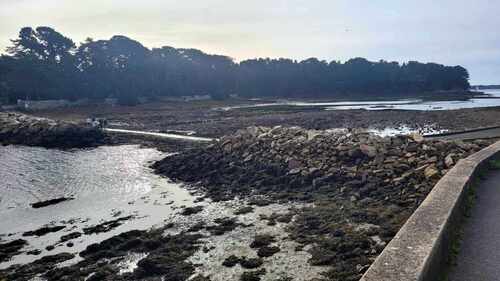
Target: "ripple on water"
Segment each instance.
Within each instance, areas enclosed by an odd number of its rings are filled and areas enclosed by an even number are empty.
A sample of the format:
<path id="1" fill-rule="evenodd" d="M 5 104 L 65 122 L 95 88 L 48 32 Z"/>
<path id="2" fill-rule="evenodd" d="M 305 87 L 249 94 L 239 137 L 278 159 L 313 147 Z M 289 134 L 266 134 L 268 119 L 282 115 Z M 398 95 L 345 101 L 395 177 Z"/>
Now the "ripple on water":
<path id="1" fill-rule="evenodd" d="M 9 262 L 0 264 L 1 269 L 16 263 L 27 263 L 44 256 L 65 252 L 77 253 L 92 243 L 96 243 L 125 231 L 136 229 L 147 229 L 154 225 L 162 225 L 165 215 L 176 212 L 180 205 L 190 205 L 195 198 L 184 188 L 154 174 L 149 167 L 150 163 L 167 155 L 154 149 L 142 149 L 137 146 L 125 146 L 102 147 L 88 150 L 60 151 L 33 147 L 15 146 L 0 147 L 0 177 L 4 183 L 0 188 L 1 199 L 0 204 L 0 234 L 5 235 L 3 239 L 8 240 L 20 238 L 28 240 L 29 246 L 22 250 L 27 251 L 37 249 L 43 251 L 37 256 L 24 254 L 16 256 Z M 74 246 L 69 248 L 65 243 L 60 243 L 60 237 L 73 232 L 83 232 L 84 228 L 126 216 L 135 217 L 108 232 L 82 236 L 73 240 Z M 23 232 L 34 230 L 46 225 L 62 225 L 66 225 L 65 229 L 39 237 L 22 237 Z M 38 209 L 31 208 L 30 203 L 64 196 L 76 199 Z M 55 244 L 56 248 L 50 251 L 44 248 Z"/>
<path id="2" fill-rule="evenodd" d="M 22 254 L 14 257 L 11 261 L 0 264 L 0 269 L 16 263 L 28 263 L 47 255 L 53 255 L 63 252 L 78 253 L 92 243 L 97 243 L 125 231 L 136 229 L 146 229 L 171 223 L 175 225 L 164 234 L 175 234 L 185 231 L 201 221 L 211 226 L 216 219 L 230 217 L 247 227 L 238 227 L 221 235 L 211 235 L 205 230 L 199 231 L 204 235 L 200 249 L 187 260 L 196 265 L 196 273 L 210 276 L 212 281 L 238 280 L 244 270 L 239 264 L 229 269 L 221 264 L 230 255 L 251 258 L 257 257 L 257 251 L 249 247 L 256 234 L 271 234 L 277 239 L 272 245 L 280 248 L 279 252 L 263 259 L 266 273 L 261 280 L 274 280 L 279 277 L 290 277 L 294 280 L 310 280 L 319 276 L 327 268 L 309 265 L 310 254 L 303 250 L 296 250 L 297 243 L 290 239 L 286 230 L 288 224 L 279 222 L 271 226 L 261 216 L 287 213 L 292 205 L 274 204 L 260 207 L 254 206 L 253 212 L 235 216 L 234 211 L 247 204 L 243 201 L 212 202 L 208 199 L 202 202 L 186 188 L 153 174 L 148 164 L 166 155 L 154 149 L 141 149 L 135 146 L 102 147 L 90 150 L 63 151 L 19 146 L 0 147 L 0 176 L 9 186 L 0 187 L 3 198 L 0 204 L 0 234 L 12 234 L 8 239 L 28 238 L 29 246 L 22 250 L 27 251 L 37 249 L 43 251 L 37 256 Z M 135 217 L 109 232 L 81 236 L 72 240 L 72 247 L 60 242 L 61 236 L 74 232 L 83 232 L 83 228 L 130 215 Z M 120 257 L 118 263 L 121 273 L 131 272 L 148 253 L 132 253 L 126 257 Z M 67 226 L 63 230 L 40 237 L 22 237 L 23 232 L 37 229 L 44 225 L 62 225 Z M 61 196 L 72 196 L 76 199 L 39 209 L 31 209 L 29 203 Z M 201 212 L 188 216 L 180 215 L 184 206 L 204 206 Z M 75 263 L 81 259 L 78 255 L 75 259 L 62 263 L 61 267 Z M 49 251 L 44 248 L 55 244 L 55 249 Z M 294 208 L 304 207 L 294 203 Z"/>

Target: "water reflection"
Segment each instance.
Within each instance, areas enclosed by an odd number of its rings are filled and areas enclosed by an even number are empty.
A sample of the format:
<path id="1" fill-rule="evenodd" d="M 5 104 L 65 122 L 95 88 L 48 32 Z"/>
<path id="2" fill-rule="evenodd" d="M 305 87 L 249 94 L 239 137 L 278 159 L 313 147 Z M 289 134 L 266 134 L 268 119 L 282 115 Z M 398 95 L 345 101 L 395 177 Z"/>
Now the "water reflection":
<path id="1" fill-rule="evenodd" d="M 38 249 L 43 251 L 40 256 L 21 255 L 15 256 L 11 261 L 0 264 L 1 269 L 13 264 L 30 262 L 43 256 L 67 251 L 77 253 L 90 244 L 101 241 L 121 232 L 133 229 L 147 229 L 154 225 L 161 225 L 166 215 L 175 213 L 182 205 L 191 205 L 195 199 L 187 190 L 152 173 L 148 164 L 167 156 L 154 149 L 141 149 L 137 146 L 127 145 L 125 146 L 104 147 L 88 150 L 62 151 L 34 147 L 14 146 L 0 147 L 0 177 L 2 181 L 0 188 L 0 235 L 8 241 L 20 238 L 28 240 L 29 244 L 25 251 Z M 75 240 L 74 246 L 70 248 L 64 244 L 58 244 L 61 236 L 73 232 L 82 232 L 83 228 L 125 216 L 134 216 L 122 225 L 108 232 L 83 236 Z M 39 237 L 23 237 L 22 233 L 40 228 L 45 225 L 66 225 L 65 229 Z M 64 196 L 76 199 L 38 209 L 31 208 L 30 203 Z M 48 251 L 44 248 L 57 243 L 56 249 Z"/>
<path id="2" fill-rule="evenodd" d="M 490 95 L 490 97 L 480 98 L 475 98 L 463 101 L 425 101 L 418 99 L 409 99 L 382 101 L 354 101 L 332 102 L 301 102 L 281 101 L 270 103 L 266 103 L 247 105 L 243 105 L 220 108 L 220 110 L 229 111 L 227 110 L 241 109 L 262 108 L 269 107 L 284 106 L 308 108 L 314 107 L 321 108 L 325 110 L 353 110 L 357 109 L 374 110 L 388 110 L 386 109 L 403 110 L 432 111 L 439 110 L 451 110 L 471 108 L 495 107 L 500 106 L 500 90 L 486 90 L 485 93 Z"/>
<path id="3" fill-rule="evenodd" d="M 147 162 L 162 158 L 162 154 L 155 149 L 138 149 L 134 146 L 104 147 L 90 150 L 70 151 L 50 150 L 42 148 L 17 146 L 0 147 L 0 177 L 3 181 L 2 196 L 0 203 L 0 209 L 3 213 L 6 209 L 19 208 L 29 208 L 29 203 L 64 196 L 69 197 L 77 195 L 81 200 L 91 195 L 94 199 L 102 199 L 112 191 L 114 200 L 126 200 L 134 198 L 151 190 L 153 183 L 147 172 Z"/>

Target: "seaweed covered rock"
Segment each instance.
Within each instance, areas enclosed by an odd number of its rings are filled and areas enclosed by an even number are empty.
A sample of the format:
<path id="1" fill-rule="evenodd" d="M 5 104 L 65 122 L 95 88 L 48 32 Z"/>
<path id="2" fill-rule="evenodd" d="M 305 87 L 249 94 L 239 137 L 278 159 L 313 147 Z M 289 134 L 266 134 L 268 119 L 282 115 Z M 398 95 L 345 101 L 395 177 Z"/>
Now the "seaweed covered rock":
<path id="1" fill-rule="evenodd" d="M 75 254 L 63 253 L 51 256 L 47 256 L 33 262 L 22 265 L 14 265 L 0 271 L 0 280 L 31 280 L 37 275 L 49 281 L 56 280 L 162 280 L 170 281 L 187 280 L 195 271 L 195 266 L 186 259 L 199 248 L 201 235 L 180 234 L 176 235 L 164 235 L 165 228 L 160 228 L 147 231 L 133 230 L 114 236 L 99 243 L 92 244 L 80 253 L 81 261 L 68 266 L 56 267 L 59 263 L 73 258 Z M 119 261 L 124 260 L 130 253 L 147 254 L 137 264 L 137 268 L 132 272 L 120 273 Z M 77 237 L 73 233 L 70 237 Z M 20 242 L 16 244 L 24 244 Z"/>
<path id="2" fill-rule="evenodd" d="M 34 276 L 35 276 L 54 269 L 56 265 L 62 262 L 73 259 L 76 255 L 69 253 L 60 253 L 58 254 L 44 257 L 37 260 L 31 263 L 22 265 L 15 265 L 8 268 L 4 270 L 0 270 L 0 280 L 32 280 Z"/>
<path id="3" fill-rule="evenodd" d="M 4 262 L 9 260 L 14 256 L 20 253 L 21 253 L 21 249 L 29 243 L 26 240 L 22 239 L 18 239 L 8 242 L 4 243 L 0 243 L 0 262 Z"/>
<path id="4" fill-rule="evenodd" d="M 192 149 L 166 158 L 153 165 L 157 172 L 172 179 L 189 183 L 193 187 L 206 192 L 206 196 L 216 201 L 245 197 L 250 202 L 300 202 L 313 203 L 299 211 L 289 225 L 290 238 L 301 244 L 296 249 L 306 249 L 311 255 L 309 263 L 316 266 L 326 266 L 330 268 L 324 274 L 326 280 L 358 280 L 385 246 L 424 199 L 438 180 L 460 160 L 490 144 L 486 141 L 463 142 L 453 141 L 425 140 L 421 135 L 382 137 L 359 130 L 308 130 L 297 127 L 252 127 L 224 137 L 218 142 L 206 147 Z M 251 247 L 257 250 L 259 257 L 266 258 L 280 251 L 279 247 L 269 245 L 274 242 L 271 236 L 259 235 L 252 243 Z M 246 272 L 241 278 L 245 280 L 260 280 L 260 272 Z"/>

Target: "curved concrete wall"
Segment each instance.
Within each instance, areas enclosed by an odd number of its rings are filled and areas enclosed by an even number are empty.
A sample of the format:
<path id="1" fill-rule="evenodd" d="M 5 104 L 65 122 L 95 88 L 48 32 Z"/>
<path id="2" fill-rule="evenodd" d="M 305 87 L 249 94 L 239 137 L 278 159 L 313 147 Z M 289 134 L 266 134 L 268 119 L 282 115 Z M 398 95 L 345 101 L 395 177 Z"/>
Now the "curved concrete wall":
<path id="1" fill-rule="evenodd" d="M 460 161 L 438 182 L 430 193 L 387 246 L 364 275 L 360 281 L 422 281 L 439 280 L 446 267 L 450 252 L 450 247 L 453 231 L 456 230 L 463 216 L 466 195 L 472 181 L 479 170 L 488 164 L 488 160 L 499 157 L 500 147 L 500 141 Z"/>

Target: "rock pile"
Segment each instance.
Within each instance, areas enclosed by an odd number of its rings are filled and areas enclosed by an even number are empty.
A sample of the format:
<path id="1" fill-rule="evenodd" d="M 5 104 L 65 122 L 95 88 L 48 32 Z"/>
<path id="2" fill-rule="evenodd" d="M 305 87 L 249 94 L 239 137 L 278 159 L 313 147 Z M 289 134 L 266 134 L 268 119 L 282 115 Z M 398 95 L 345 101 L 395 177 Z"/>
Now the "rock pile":
<path id="1" fill-rule="evenodd" d="M 449 170 L 457 160 L 479 150 L 489 144 L 481 140 L 471 143 L 434 141 L 426 141 L 420 135 L 400 136 L 384 138 L 361 131 L 333 130 L 316 131 L 293 127 L 278 127 L 273 128 L 261 127 L 250 127 L 235 134 L 224 137 L 217 143 L 205 148 L 198 148 L 168 157 L 153 166 L 158 172 L 173 179 L 196 184 L 207 191 L 207 195 L 217 200 L 230 199 L 237 195 L 268 195 L 274 199 L 293 200 L 315 200 L 318 194 L 343 195 L 354 201 L 366 198 L 397 200 L 393 203 L 405 206 L 417 204 L 428 192 L 439 178 Z"/>
<path id="2" fill-rule="evenodd" d="M 91 127 L 69 122 L 57 122 L 53 120 L 44 118 L 39 118 L 18 113 L 0 112 L 0 143 L 5 145 L 10 144 L 17 144 L 33 146 L 40 146 L 50 148 L 77 148 L 93 146 L 102 143 L 104 136 L 100 130 Z"/>
<path id="3" fill-rule="evenodd" d="M 436 183 L 458 161 L 490 144 L 484 140 L 467 143 L 426 140 L 420 135 L 381 137 L 363 131 L 349 130 L 308 130 L 297 127 L 277 127 L 273 128 L 263 127 L 251 127 L 226 137 L 208 147 L 189 150 L 168 157 L 153 165 L 157 172 L 173 179 L 189 183 L 195 188 L 202 190 L 213 200 L 227 200 L 236 197 L 246 198 L 257 205 L 269 202 L 291 202 L 298 201 L 314 203 L 312 207 L 303 209 L 295 218 L 289 230 L 291 237 L 309 249 L 312 265 L 329 266 L 330 270 L 325 275 L 326 280 L 358 280 Z"/>

